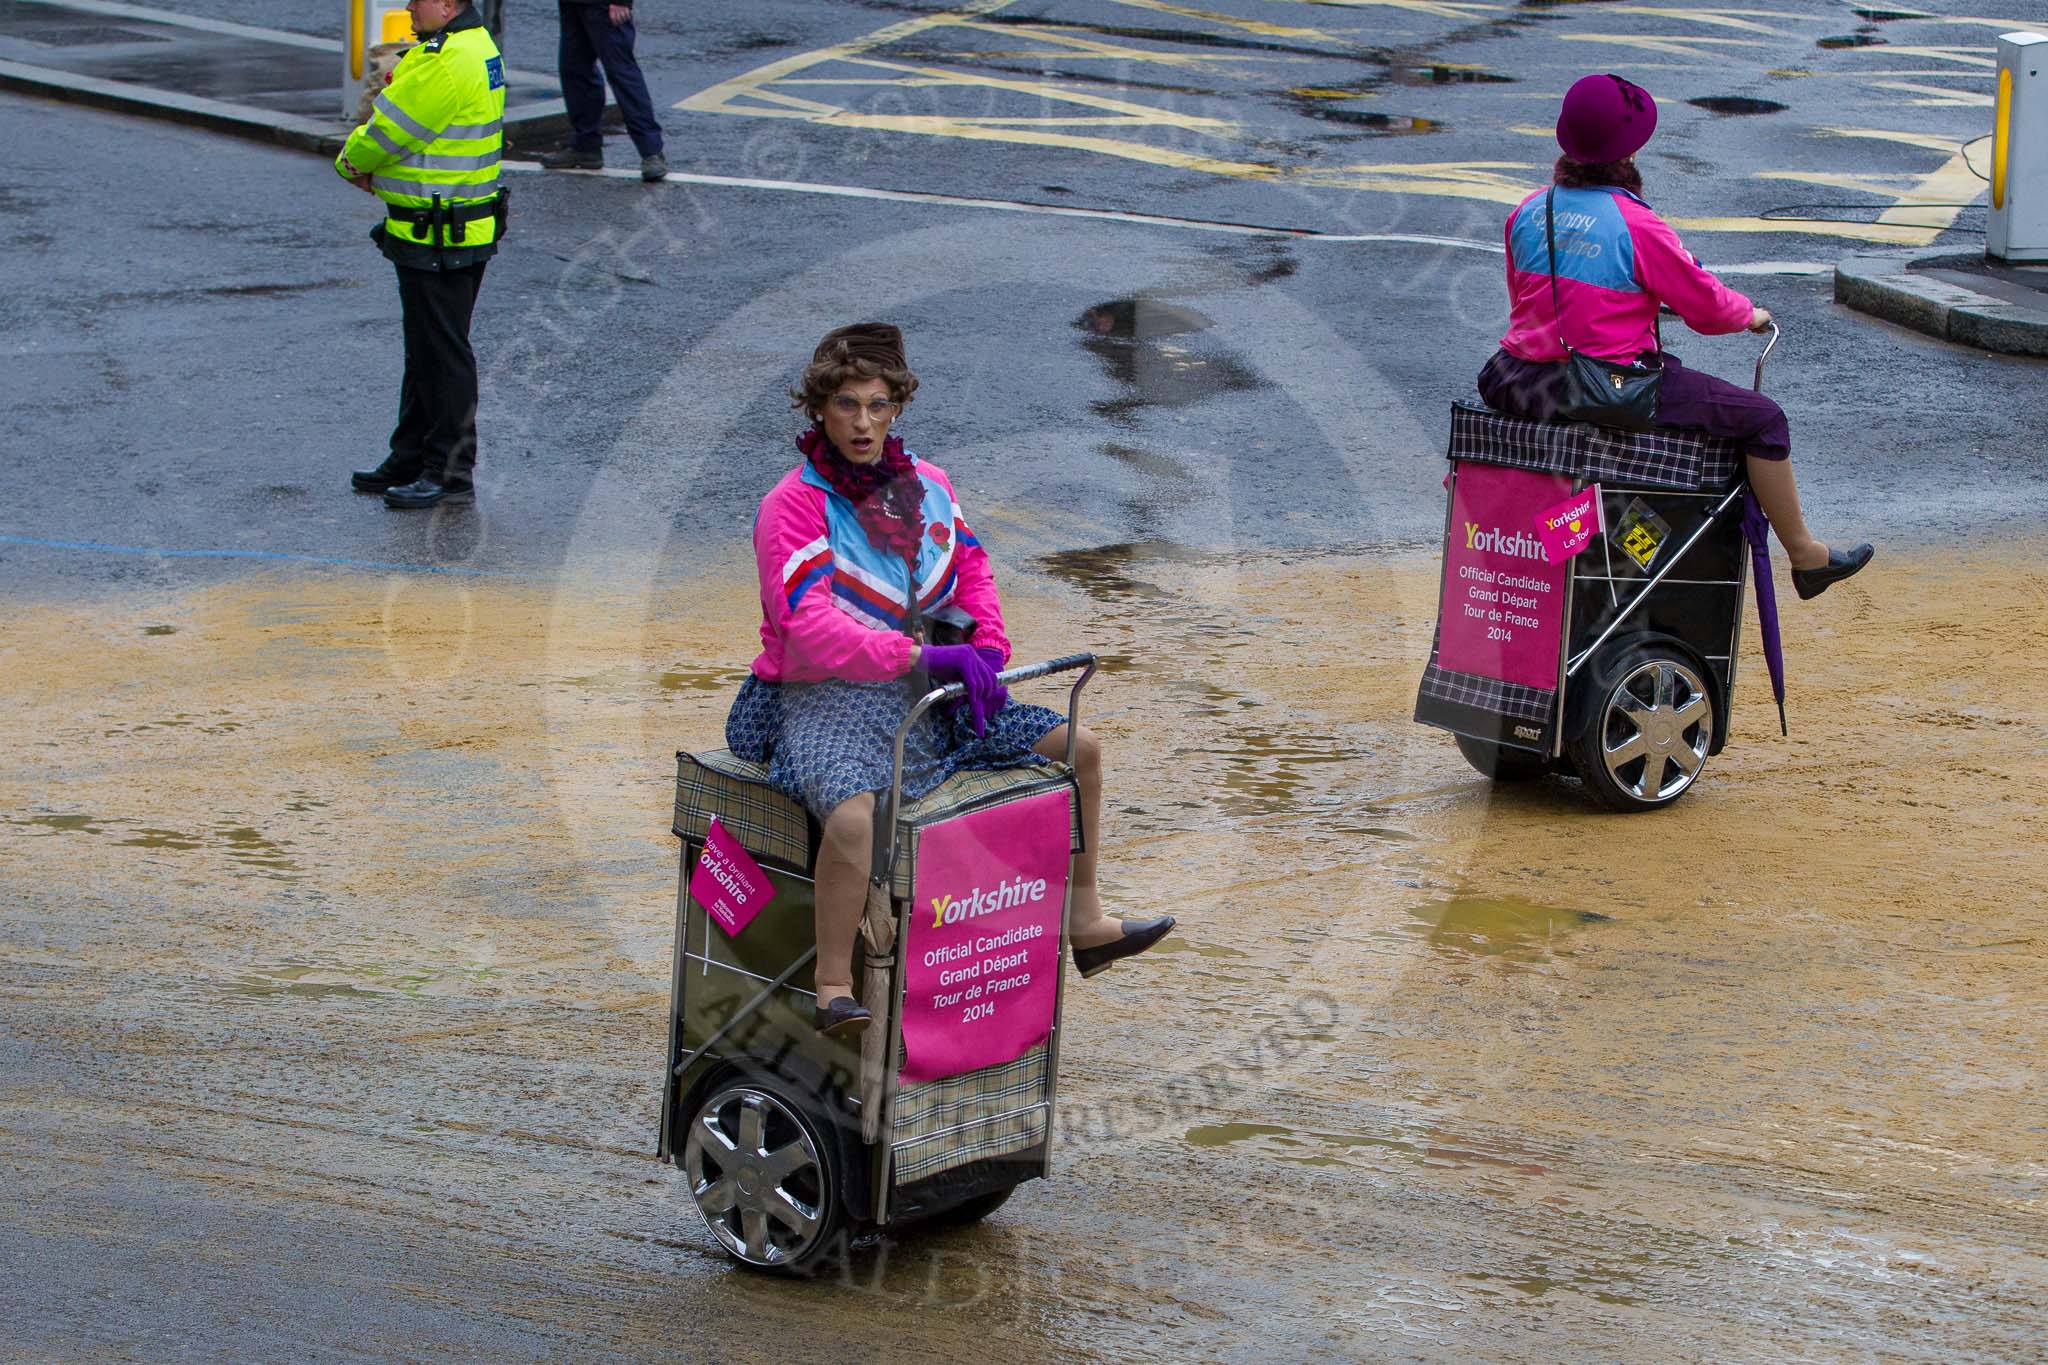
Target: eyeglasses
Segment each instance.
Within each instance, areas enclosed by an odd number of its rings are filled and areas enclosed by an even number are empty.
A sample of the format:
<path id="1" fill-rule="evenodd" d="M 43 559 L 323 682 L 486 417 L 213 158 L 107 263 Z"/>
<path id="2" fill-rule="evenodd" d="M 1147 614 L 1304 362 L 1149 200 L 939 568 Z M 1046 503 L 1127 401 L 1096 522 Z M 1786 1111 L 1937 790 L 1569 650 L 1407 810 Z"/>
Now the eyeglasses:
<path id="1" fill-rule="evenodd" d="M 830 400 L 833 411 L 843 418 L 850 420 L 856 417 L 864 408 L 871 420 L 877 423 L 889 422 L 901 409 L 901 403 L 885 399 L 876 399 L 865 404 L 852 395 L 836 395 Z"/>

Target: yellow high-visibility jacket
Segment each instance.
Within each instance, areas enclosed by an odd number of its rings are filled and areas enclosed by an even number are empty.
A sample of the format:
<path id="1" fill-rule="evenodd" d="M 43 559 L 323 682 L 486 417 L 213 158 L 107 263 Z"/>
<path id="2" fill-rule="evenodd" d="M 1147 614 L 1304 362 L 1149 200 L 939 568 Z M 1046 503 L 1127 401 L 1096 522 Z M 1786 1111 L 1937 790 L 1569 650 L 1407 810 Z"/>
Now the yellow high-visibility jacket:
<path id="1" fill-rule="evenodd" d="M 337 174 L 366 173 L 388 212 L 378 243 L 399 264 L 452 267 L 481 261 L 493 253 L 501 232 L 499 165 L 502 158 L 505 80 L 502 56 L 473 5 L 402 57 L 387 89 L 376 99 L 372 119 L 351 133 L 336 164 Z"/>

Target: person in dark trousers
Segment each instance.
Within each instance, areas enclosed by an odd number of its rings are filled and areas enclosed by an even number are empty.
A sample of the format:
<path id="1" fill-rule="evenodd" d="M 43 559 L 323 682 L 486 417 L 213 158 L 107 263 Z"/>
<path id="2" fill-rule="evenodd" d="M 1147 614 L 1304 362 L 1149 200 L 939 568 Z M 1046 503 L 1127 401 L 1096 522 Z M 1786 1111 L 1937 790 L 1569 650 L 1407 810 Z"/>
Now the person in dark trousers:
<path id="1" fill-rule="evenodd" d="M 559 73 L 572 132 L 568 147 L 541 158 L 547 169 L 602 169 L 601 130 L 607 79 L 618 103 L 628 131 L 642 159 L 642 180 L 656 182 L 668 174 L 662 133 L 643 74 L 634 55 L 635 35 L 632 4 L 599 0 L 558 0 L 560 31 Z"/>
<path id="2" fill-rule="evenodd" d="M 408 9 L 421 42 L 403 55 L 388 87 L 376 99 L 372 117 L 350 135 L 335 163 L 336 174 L 382 200 L 386 215 L 370 234 L 396 271 L 402 309 L 405 363 L 398 421 L 387 458 L 375 469 L 354 472 L 351 483 L 359 492 L 380 494 L 392 508 L 417 509 L 473 500 L 479 378 L 469 329 L 486 266 L 507 228 L 507 203 L 499 182 L 506 83 L 502 57 L 471 0 L 409 0 Z"/>

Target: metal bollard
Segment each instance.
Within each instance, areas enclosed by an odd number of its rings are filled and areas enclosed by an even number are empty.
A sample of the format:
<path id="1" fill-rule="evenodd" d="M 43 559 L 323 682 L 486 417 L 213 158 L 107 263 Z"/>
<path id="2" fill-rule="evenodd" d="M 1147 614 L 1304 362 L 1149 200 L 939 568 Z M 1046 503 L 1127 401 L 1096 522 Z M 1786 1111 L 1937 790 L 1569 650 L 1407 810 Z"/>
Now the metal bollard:
<path id="1" fill-rule="evenodd" d="M 1987 228 L 1986 255 L 2009 264 L 2048 264 L 2048 35 L 2017 31 L 1998 38 L 1998 63 L 1991 174 L 1991 211 Z"/>

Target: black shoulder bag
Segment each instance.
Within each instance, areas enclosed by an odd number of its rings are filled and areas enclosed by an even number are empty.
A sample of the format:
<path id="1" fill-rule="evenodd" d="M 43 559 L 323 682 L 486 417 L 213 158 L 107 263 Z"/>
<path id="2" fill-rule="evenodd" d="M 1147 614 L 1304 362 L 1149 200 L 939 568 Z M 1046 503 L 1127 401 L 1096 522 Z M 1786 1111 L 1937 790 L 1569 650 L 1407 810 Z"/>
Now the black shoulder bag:
<path id="1" fill-rule="evenodd" d="M 1566 353 L 1564 388 L 1559 413 L 1566 418 L 1634 432 L 1652 430 L 1658 412 L 1663 367 L 1608 362 L 1576 351 L 1563 337 L 1561 310 L 1559 306 L 1553 205 L 1555 188 L 1546 194 L 1546 231 L 1549 248 L 1551 288 L 1558 338 Z M 1661 327 L 1657 329 L 1657 345 L 1661 356 Z"/>

